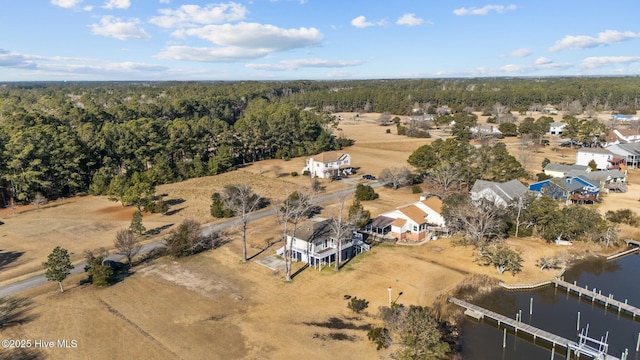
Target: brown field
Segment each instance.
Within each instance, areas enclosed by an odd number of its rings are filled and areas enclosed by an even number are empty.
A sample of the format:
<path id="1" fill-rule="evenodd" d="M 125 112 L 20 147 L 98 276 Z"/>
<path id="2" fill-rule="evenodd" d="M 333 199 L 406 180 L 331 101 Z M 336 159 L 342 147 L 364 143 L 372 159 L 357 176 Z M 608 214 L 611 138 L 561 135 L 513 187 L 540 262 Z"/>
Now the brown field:
<path id="1" fill-rule="evenodd" d="M 533 237 L 508 241 L 521 251 L 525 260 L 522 273 L 498 275 L 493 268 L 480 266 L 473 261 L 473 248 L 453 246 L 450 239 L 442 239 L 419 246 L 381 245 L 351 261 L 337 273 L 327 268 L 320 271 L 309 268 L 302 271 L 289 283 L 282 281 L 283 275 L 252 261 L 273 254 L 280 243 L 265 247 L 279 238 L 279 228 L 271 217 L 248 224 L 248 252 L 253 260 L 245 264 L 240 261 L 240 243 L 236 234 L 221 248 L 186 259 L 161 258 L 137 266 L 133 275 L 106 289 L 77 284 L 84 276 L 74 276 L 64 281 L 68 290 L 61 294 L 54 283 L 22 293 L 32 299 L 32 321 L 1 331 L 2 338 L 55 340 L 74 339 L 79 343 L 76 349 L 50 349 L 42 351 L 53 359 L 100 359 L 123 358 L 146 359 L 278 359 L 317 358 L 340 354 L 340 359 L 387 358 L 388 351 L 377 352 L 362 328 L 368 324 L 378 324 L 377 308 L 388 304 L 388 286 L 392 287 L 394 299 L 402 291 L 399 303 L 427 305 L 470 274 L 487 274 L 509 283 L 534 283 L 553 277 L 556 272 L 540 271 L 535 265 L 536 259 L 563 250 Z M 0 267 L 0 285 L 39 271 L 41 264 L 54 246 L 59 245 L 70 250 L 75 261 L 81 260 L 83 250 L 111 246 L 115 232 L 129 223 L 132 210 L 101 197 L 87 196 L 50 203 L 42 209 L 18 208 L 15 213 L 7 209 L 0 211 L 2 250 L 24 253 L 14 261 Z M 205 223 L 214 221 L 209 215 L 210 195 L 227 183 L 246 182 L 275 203 L 283 198 L 287 190 L 308 184 L 308 178 L 288 175 L 293 171 L 300 172 L 305 159 L 263 161 L 226 174 L 160 186 L 157 191 L 175 202 L 173 215 L 145 214 L 143 222 L 148 229 L 179 223 L 187 217 Z M 347 150 L 361 173 L 377 174 L 386 167 L 407 165 L 406 159 L 413 150 L 432 139 L 410 139 L 385 132 L 387 128 L 372 124 L 377 114 L 364 114 L 357 121 L 347 116 L 340 126 L 343 135 L 357 140 L 355 146 Z M 408 189 L 392 190 L 378 187 L 380 199 L 363 204 L 375 215 L 417 199 Z M 640 172 L 632 172 L 628 194 L 606 194 L 600 209 L 632 208 L 637 211 L 640 195 Z M 548 147 L 535 149 L 536 164 L 529 169 L 536 172 L 544 156 L 556 161 L 573 162 L 576 150 L 564 149 L 555 152 Z M 344 294 L 367 299 L 370 305 L 365 314 L 357 316 L 348 309 Z M 323 183 L 329 192 L 356 182 L 357 178 Z M 326 204 L 322 216 L 328 216 L 336 211 L 336 205 Z M 628 233 L 640 236 L 635 229 L 622 229 Z M 515 156 L 519 145 L 509 145 Z"/>

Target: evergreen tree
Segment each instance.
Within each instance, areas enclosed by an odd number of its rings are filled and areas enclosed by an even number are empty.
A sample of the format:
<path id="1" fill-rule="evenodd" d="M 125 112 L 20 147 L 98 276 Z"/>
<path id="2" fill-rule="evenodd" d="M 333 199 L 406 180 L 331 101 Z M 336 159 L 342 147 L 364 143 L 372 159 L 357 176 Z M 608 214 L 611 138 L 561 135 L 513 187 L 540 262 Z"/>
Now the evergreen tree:
<path id="1" fill-rule="evenodd" d="M 62 282 L 70 273 L 73 268 L 68 251 L 58 246 L 49 254 L 47 262 L 42 263 L 46 271 L 45 275 L 48 281 L 54 281 L 58 282 L 61 292 L 64 292 Z"/>
<path id="2" fill-rule="evenodd" d="M 143 217 L 142 213 L 138 210 L 137 210 L 132 214 L 132 218 L 129 230 L 138 235 L 142 235 L 146 230 L 142 223 L 142 219 Z"/>

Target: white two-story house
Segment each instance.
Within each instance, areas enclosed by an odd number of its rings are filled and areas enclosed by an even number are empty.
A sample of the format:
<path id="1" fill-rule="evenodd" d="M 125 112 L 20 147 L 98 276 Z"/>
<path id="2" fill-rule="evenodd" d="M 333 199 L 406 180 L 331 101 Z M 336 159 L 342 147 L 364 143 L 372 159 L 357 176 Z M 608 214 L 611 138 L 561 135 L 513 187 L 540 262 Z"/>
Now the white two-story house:
<path id="1" fill-rule="evenodd" d="M 351 158 L 349 154 L 333 151 L 328 152 L 324 152 L 308 159 L 307 158 L 306 166 L 302 169 L 302 173 L 309 172 L 310 177 L 328 178 L 345 174 L 351 174 L 352 167 L 350 162 Z"/>
<path id="2" fill-rule="evenodd" d="M 363 240 L 363 235 L 352 229 L 340 245 L 341 251 L 340 257 L 336 260 L 338 245 L 330 219 L 311 219 L 299 225 L 294 237 L 292 233 L 287 234 L 287 243 L 291 245 L 291 250 L 292 260 L 305 262 L 312 266 L 320 268 L 321 266 L 330 265 L 336 261 L 345 261 L 370 248 Z M 279 255 L 284 255 L 284 246 L 275 252 Z"/>

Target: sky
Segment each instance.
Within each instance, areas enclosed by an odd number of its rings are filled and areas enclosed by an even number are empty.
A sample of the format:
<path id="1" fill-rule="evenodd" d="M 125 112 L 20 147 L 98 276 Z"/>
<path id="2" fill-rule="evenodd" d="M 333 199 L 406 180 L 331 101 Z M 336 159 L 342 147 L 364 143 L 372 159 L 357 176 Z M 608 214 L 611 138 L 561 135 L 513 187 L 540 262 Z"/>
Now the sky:
<path id="1" fill-rule="evenodd" d="M 640 75 L 640 0 L 525 0 L 506 2 L 487 0 L 241 0 L 222 2 L 184 0 L 0 0 L 0 81 L 79 81 L 200 80 L 324 80 L 412 78 Z"/>

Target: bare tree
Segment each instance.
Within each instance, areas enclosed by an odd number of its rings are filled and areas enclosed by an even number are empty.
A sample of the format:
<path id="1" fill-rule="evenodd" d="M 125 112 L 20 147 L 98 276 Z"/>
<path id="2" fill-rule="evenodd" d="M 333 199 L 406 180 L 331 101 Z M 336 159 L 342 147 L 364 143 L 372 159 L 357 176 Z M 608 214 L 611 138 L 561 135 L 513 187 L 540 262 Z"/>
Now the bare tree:
<path id="1" fill-rule="evenodd" d="M 339 272 L 342 253 L 342 245 L 345 241 L 349 239 L 349 231 L 352 227 L 349 221 L 343 220 L 344 206 L 346 198 L 342 197 L 339 203 L 338 212 L 332 216 L 330 224 L 335 242 L 336 242 L 336 253 L 334 270 Z"/>
<path id="2" fill-rule="evenodd" d="M 280 207 L 277 208 L 277 221 L 282 226 L 284 247 L 283 252 L 285 263 L 285 281 L 291 281 L 292 239 L 295 238 L 299 223 L 308 213 L 310 209 L 314 206 L 311 201 L 313 193 L 305 191 L 295 191 L 288 194 Z M 292 229 L 288 228 L 291 224 Z"/>
<path id="3" fill-rule="evenodd" d="M 435 168 L 429 171 L 424 180 L 425 185 L 429 188 L 433 189 L 432 192 L 443 196 L 449 195 L 451 193 L 460 191 L 461 185 L 461 174 L 459 166 L 455 166 L 443 165 Z"/>
<path id="4" fill-rule="evenodd" d="M 32 204 L 36 205 L 37 206 L 37 210 L 40 210 L 41 205 L 45 205 L 48 201 L 49 200 L 45 197 L 39 192 L 38 192 L 35 196 L 32 202 Z"/>
<path id="5" fill-rule="evenodd" d="M 467 242 L 475 246 L 479 246 L 484 241 L 490 241 L 496 239 L 500 239 L 505 235 L 506 225 L 504 208 L 495 204 L 492 200 L 481 199 L 475 202 L 467 200 L 452 206 L 447 206 L 447 223 L 456 230 L 464 231 Z"/>
<path id="6" fill-rule="evenodd" d="M 568 104 L 567 110 L 569 114 L 569 115 L 573 116 L 582 113 L 583 109 L 583 107 L 580 101 L 579 100 L 575 100 Z"/>
<path id="7" fill-rule="evenodd" d="M 398 167 L 388 168 L 383 169 L 379 176 L 379 180 L 384 184 L 388 184 L 395 189 L 399 187 L 411 184 L 413 179 L 413 175 L 407 166 Z"/>
<path id="8" fill-rule="evenodd" d="M 240 217 L 242 226 L 242 261 L 246 263 L 247 259 L 246 238 L 247 224 L 249 219 L 249 215 L 254 211 L 259 208 L 262 201 L 262 197 L 252 191 L 251 187 L 247 184 L 243 184 L 239 185 L 228 185 L 224 187 L 222 196 L 224 205 L 225 208 L 233 211 L 235 215 Z"/>
<path id="9" fill-rule="evenodd" d="M 117 232 L 116 237 L 114 241 L 114 245 L 117 251 L 116 253 L 125 257 L 128 263 L 128 267 L 131 268 L 133 262 L 133 258 L 139 253 L 141 249 L 141 245 L 137 236 L 131 230 L 127 229 L 122 229 Z"/>
<path id="10" fill-rule="evenodd" d="M 535 147 L 534 149 L 534 143 L 531 138 L 531 134 L 523 134 L 521 137 L 520 145 L 518 153 L 518 160 L 522 165 L 524 169 L 528 169 L 530 166 L 533 159 Z"/>
<path id="11" fill-rule="evenodd" d="M 379 117 L 377 121 L 379 125 L 383 126 L 387 126 L 392 124 L 392 118 L 390 113 L 386 112 L 383 112 Z"/>
<path id="12" fill-rule="evenodd" d="M 282 167 L 278 165 L 273 165 L 271 168 L 272 172 L 273 172 L 275 177 L 279 177 L 282 171 Z"/>
<path id="13" fill-rule="evenodd" d="M 498 102 L 493 105 L 492 110 L 493 114 L 496 116 L 496 120 L 498 124 L 503 124 L 501 123 L 505 122 L 503 118 L 505 114 L 509 113 L 509 111 L 508 106 L 503 105 L 499 102 Z"/>

